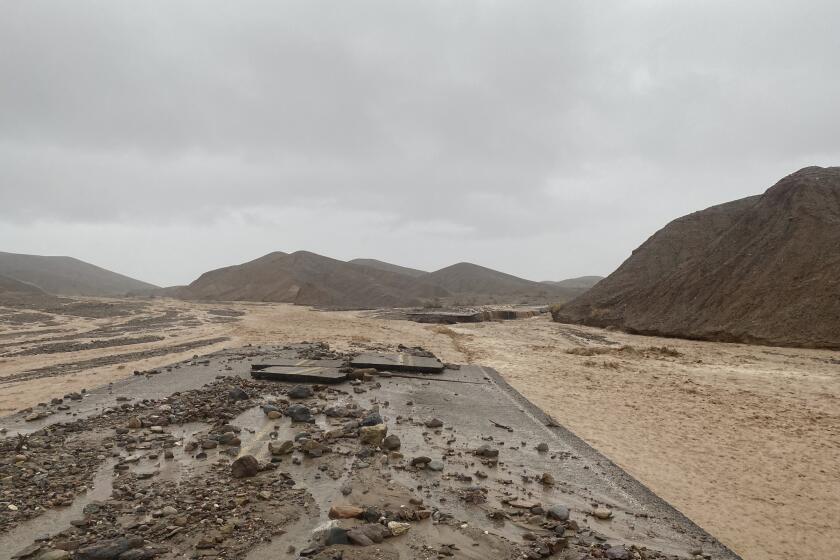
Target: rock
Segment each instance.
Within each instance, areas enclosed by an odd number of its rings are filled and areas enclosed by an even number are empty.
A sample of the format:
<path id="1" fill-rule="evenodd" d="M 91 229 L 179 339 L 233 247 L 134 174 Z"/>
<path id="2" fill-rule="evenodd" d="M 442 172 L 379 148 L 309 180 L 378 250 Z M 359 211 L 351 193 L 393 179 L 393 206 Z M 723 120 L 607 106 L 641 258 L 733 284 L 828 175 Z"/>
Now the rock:
<path id="1" fill-rule="evenodd" d="M 254 477 L 259 471 L 259 464 L 256 458 L 251 455 L 245 455 L 235 460 L 231 465 L 231 475 L 235 478 L 239 478 Z"/>
<path id="2" fill-rule="evenodd" d="M 282 413 L 280 411 L 276 410 L 271 410 L 267 412 L 267 416 L 268 418 L 273 420 L 278 419 L 282 417 Z"/>
<path id="3" fill-rule="evenodd" d="M 176 508 L 172 506 L 164 506 L 166 507 L 162 508 L 162 512 L 164 516 L 169 516 L 176 515 L 178 512 Z"/>
<path id="4" fill-rule="evenodd" d="M 350 543 L 347 535 L 348 531 L 339 527 L 331 527 L 326 532 L 324 539 L 324 543 L 326 546 L 339 545 L 345 545 Z"/>
<path id="5" fill-rule="evenodd" d="M 405 523 L 393 521 L 389 521 L 387 526 L 393 536 L 398 536 L 403 534 L 407 532 L 411 527 L 410 523 Z"/>
<path id="6" fill-rule="evenodd" d="M 364 532 L 361 528 L 355 528 L 347 531 L 346 536 L 351 543 L 358 546 L 369 546 L 375 543 Z"/>
<path id="7" fill-rule="evenodd" d="M 401 446 L 401 441 L 399 437 L 393 434 L 391 434 L 384 438 L 381 445 L 382 448 L 389 451 L 399 450 Z"/>
<path id="8" fill-rule="evenodd" d="M 325 415 L 329 417 L 338 418 L 344 417 L 348 416 L 348 408 L 341 406 L 330 406 L 325 409 Z"/>
<path id="9" fill-rule="evenodd" d="M 93 545 L 82 548 L 76 551 L 75 556 L 76 560 L 112 560 L 117 558 L 128 550 L 140 547 L 143 543 L 143 539 L 134 537 L 130 538 L 123 537 L 119 537 L 114 539 L 97 543 Z"/>
<path id="10" fill-rule="evenodd" d="M 134 549 L 125 552 L 118 557 L 118 560 L 151 560 L 157 556 L 157 551 L 152 549 Z"/>
<path id="11" fill-rule="evenodd" d="M 362 380 L 378 375 L 378 371 L 373 368 L 361 368 L 359 369 L 352 369 L 349 373 L 349 378 L 355 380 Z"/>
<path id="12" fill-rule="evenodd" d="M 543 442 L 538 444 L 536 448 L 538 452 L 544 453 L 548 451 L 549 449 L 548 445 Z"/>
<path id="13" fill-rule="evenodd" d="M 226 445 L 237 447 L 241 446 L 241 441 L 239 437 L 235 433 L 231 432 L 227 432 L 221 436 L 219 440 L 219 443 Z"/>
<path id="14" fill-rule="evenodd" d="M 201 441 L 201 448 L 207 450 L 216 448 L 218 446 L 218 442 L 215 440 L 210 439 L 206 439 Z"/>
<path id="15" fill-rule="evenodd" d="M 609 548 L 606 552 L 606 558 L 610 560 L 630 560 L 630 554 L 628 550 L 623 546 L 616 546 Z"/>
<path id="16" fill-rule="evenodd" d="M 268 448 L 271 455 L 283 455 L 288 454 L 292 452 L 294 448 L 294 444 L 291 440 L 287 440 L 282 442 L 269 441 Z"/>
<path id="17" fill-rule="evenodd" d="M 237 387 L 231 389 L 228 393 L 228 399 L 235 401 L 246 400 L 250 398 L 247 392 L 242 389 Z"/>
<path id="18" fill-rule="evenodd" d="M 540 482 L 544 485 L 549 486 L 553 486 L 555 483 L 555 479 L 552 474 L 546 472 L 542 474 L 540 478 Z"/>
<path id="19" fill-rule="evenodd" d="M 310 398 L 314 395 L 314 391 L 310 386 L 306 385 L 297 385 L 290 390 L 287 394 L 289 398 L 296 399 L 301 399 Z"/>
<path id="20" fill-rule="evenodd" d="M 301 449 L 305 452 L 310 456 L 315 457 L 321 457 L 325 453 L 329 451 L 329 449 L 321 443 L 317 441 L 309 439 L 304 439 L 306 440 L 301 440 Z"/>
<path id="21" fill-rule="evenodd" d="M 137 429 L 142 428 L 143 424 L 142 425 L 142 421 L 139 417 L 135 416 L 131 418 L 130 418 L 128 422 L 127 427 L 131 429 Z"/>
<path id="22" fill-rule="evenodd" d="M 328 515 L 330 519 L 342 519 L 361 518 L 365 511 L 363 508 L 350 505 L 335 505 L 330 508 Z"/>
<path id="23" fill-rule="evenodd" d="M 443 422 L 436 418 L 432 418 L 434 419 L 427 420 L 424 425 L 428 428 L 439 428 L 443 426 Z"/>
<path id="24" fill-rule="evenodd" d="M 410 465 L 414 466 L 418 466 L 422 468 L 426 468 L 424 467 L 433 460 L 429 457 L 425 456 L 419 456 L 411 459 Z"/>
<path id="25" fill-rule="evenodd" d="M 380 414 L 375 412 L 368 415 L 361 421 L 360 426 L 372 426 L 383 423 L 383 420 Z"/>
<path id="26" fill-rule="evenodd" d="M 311 410 L 307 407 L 299 404 L 288 406 L 287 414 L 293 422 L 297 422 L 312 423 L 314 420 L 311 414 Z"/>
<path id="27" fill-rule="evenodd" d="M 485 444 L 476 449 L 474 452 L 474 455 L 489 458 L 497 458 L 499 455 L 499 450 L 490 446 Z"/>
<path id="28" fill-rule="evenodd" d="M 362 546 L 368 546 L 375 543 L 381 543 L 384 539 L 392 536 L 390 530 L 386 527 L 377 523 L 372 523 L 356 527 L 348 531 L 347 536 L 352 543 Z"/>
<path id="29" fill-rule="evenodd" d="M 445 466 L 443 462 L 439 461 L 432 461 L 427 464 L 426 468 L 429 470 L 438 472 L 444 470 Z"/>
<path id="30" fill-rule="evenodd" d="M 549 507 L 547 511 L 547 516 L 551 519 L 562 521 L 566 521 L 570 518 L 570 513 L 569 509 L 565 506 L 559 504 Z"/>
<path id="31" fill-rule="evenodd" d="M 381 444 L 387 432 L 387 427 L 384 423 L 371 426 L 365 426 L 360 429 L 360 441 L 365 444 L 377 446 Z"/>
<path id="32" fill-rule="evenodd" d="M 53 549 L 43 552 L 37 556 L 37 560 L 68 560 L 72 557 L 68 551 L 57 549 Z"/>
<path id="33" fill-rule="evenodd" d="M 612 511 L 606 508 L 602 508 L 598 507 L 591 513 L 595 518 L 603 520 L 607 520 L 611 518 L 613 514 Z"/>
<path id="34" fill-rule="evenodd" d="M 43 545 L 39 543 L 34 543 L 19 551 L 11 556 L 12 560 L 33 557 L 37 553 L 43 549 Z"/>

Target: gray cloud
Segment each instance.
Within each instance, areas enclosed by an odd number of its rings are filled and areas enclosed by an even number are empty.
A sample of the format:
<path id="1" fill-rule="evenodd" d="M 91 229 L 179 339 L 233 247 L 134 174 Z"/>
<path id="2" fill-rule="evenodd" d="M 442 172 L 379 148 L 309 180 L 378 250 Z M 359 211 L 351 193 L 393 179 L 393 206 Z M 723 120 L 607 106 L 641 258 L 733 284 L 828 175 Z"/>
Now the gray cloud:
<path id="1" fill-rule="evenodd" d="M 311 249 L 339 257 L 372 256 L 428 268 L 466 259 L 537 279 L 610 272 L 634 247 L 669 220 L 692 210 L 758 192 L 801 165 L 838 163 L 840 77 L 834 67 L 840 39 L 833 26 L 840 16 L 837 2 L 655 2 L 237 2 L 30 2 L 6 2 L 0 22 L 0 221 L 4 250 L 70 254 L 160 283 L 186 282 L 208 267 L 237 262 L 269 250 Z"/>

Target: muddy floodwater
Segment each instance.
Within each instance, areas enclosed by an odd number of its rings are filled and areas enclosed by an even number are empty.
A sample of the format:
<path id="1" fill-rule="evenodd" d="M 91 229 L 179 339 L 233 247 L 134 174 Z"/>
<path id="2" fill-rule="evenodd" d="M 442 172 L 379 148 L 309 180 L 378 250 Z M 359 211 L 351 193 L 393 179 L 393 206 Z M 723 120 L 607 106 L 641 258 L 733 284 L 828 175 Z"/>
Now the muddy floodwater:
<path id="1" fill-rule="evenodd" d="M 335 349 L 346 351 L 372 344 L 424 346 L 446 362 L 483 364 L 494 368 L 520 392 L 741 555 L 747 559 L 829 558 L 840 546 L 840 450 L 840 356 L 837 352 L 698 342 L 635 336 L 613 331 L 555 324 L 543 317 L 511 321 L 450 325 L 428 325 L 377 318 L 372 313 L 324 312 L 280 304 L 199 304 L 166 300 L 146 301 L 141 308 L 115 300 L 117 307 L 128 315 L 88 317 L 9 311 L 10 321 L 0 323 L 0 410 L 4 415 L 83 388 L 90 389 L 131 376 L 134 370 L 150 370 L 228 346 L 327 339 Z M 106 339 L 123 340 L 126 344 L 118 347 L 94 342 Z M 150 380 L 148 396 L 159 395 Z M 23 423 L 15 429 L 32 430 L 34 426 Z"/>

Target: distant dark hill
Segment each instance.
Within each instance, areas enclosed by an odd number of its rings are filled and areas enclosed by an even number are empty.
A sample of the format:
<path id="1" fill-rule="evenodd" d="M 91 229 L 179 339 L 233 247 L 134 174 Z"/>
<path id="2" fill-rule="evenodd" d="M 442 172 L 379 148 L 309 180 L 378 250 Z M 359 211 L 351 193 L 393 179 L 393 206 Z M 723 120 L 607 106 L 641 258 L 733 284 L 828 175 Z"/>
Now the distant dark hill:
<path id="1" fill-rule="evenodd" d="M 156 286 L 116 273 L 70 257 L 29 255 L 0 252 L 0 275 L 36 286 L 49 294 L 73 296 L 120 296 L 132 291 L 152 289 Z"/>
<path id="2" fill-rule="evenodd" d="M 416 269 L 405 267 L 374 259 L 361 259 L 354 259 L 348 262 L 359 265 L 368 266 L 380 270 L 404 274 L 408 276 L 417 277 L 426 276 L 428 272 Z"/>
<path id="3" fill-rule="evenodd" d="M 840 348 L 840 168 L 808 167 L 786 177 L 762 194 L 705 209 L 675 220 L 643 243 L 617 270 L 586 293 L 556 310 L 554 320 L 601 326 L 618 326 L 635 332 L 680 337 L 791 346 Z"/>
<path id="4" fill-rule="evenodd" d="M 599 276 L 580 276 L 582 277 L 571 278 L 558 281 L 543 281 L 542 283 L 573 290 L 578 290 L 581 294 L 591 288 L 605 277 Z"/>
<path id="5" fill-rule="evenodd" d="M 426 281 L 441 287 L 462 299 L 479 303 L 485 303 L 493 301 L 500 303 L 546 303 L 553 301 L 568 299 L 581 292 L 565 288 L 524 279 L 508 274 L 470 263 L 462 262 L 431 273 L 423 277 Z"/>
<path id="6" fill-rule="evenodd" d="M 499 295 L 520 293 L 533 290 L 542 291 L 547 294 L 551 292 L 552 287 L 467 262 L 461 262 L 430 273 L 427 278 L 444 288 L 453 293 L 495 294 Z"/>
<path id="7" fill-rule="evenodd" d="M 184 296 L 197 299 L 284 302 L 334 308 L 362 308 L 416 306 L 432 299 L 450 295 L 445 290 L 407 275 L 378 269 L 368 266 L 345 262 L 304 251 L 299 251 L 291 254 L 276 252 L 243 264 L 207 272 L 187 287 Z"/>

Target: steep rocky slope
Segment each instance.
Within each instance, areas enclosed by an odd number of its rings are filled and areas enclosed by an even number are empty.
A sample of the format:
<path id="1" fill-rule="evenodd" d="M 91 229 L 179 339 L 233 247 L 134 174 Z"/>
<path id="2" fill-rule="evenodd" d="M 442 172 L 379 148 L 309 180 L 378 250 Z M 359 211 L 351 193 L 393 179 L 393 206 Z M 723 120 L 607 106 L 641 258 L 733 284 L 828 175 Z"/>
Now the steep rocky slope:
<path id="1" fill-rule="evenodd" d="M 615 272 L 581 296 L 555 310 L 554 320 L 601 326 L 617 326 L 634 332 L 693 338 L 795 346 L 840 348 L 840 168 L 808 167 L 786 177 L 762 194 L 699 211 L 671 222 L 640 246 Z"/>

